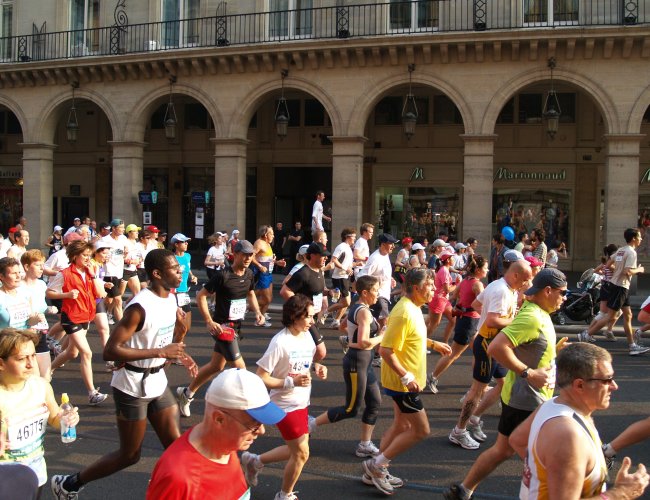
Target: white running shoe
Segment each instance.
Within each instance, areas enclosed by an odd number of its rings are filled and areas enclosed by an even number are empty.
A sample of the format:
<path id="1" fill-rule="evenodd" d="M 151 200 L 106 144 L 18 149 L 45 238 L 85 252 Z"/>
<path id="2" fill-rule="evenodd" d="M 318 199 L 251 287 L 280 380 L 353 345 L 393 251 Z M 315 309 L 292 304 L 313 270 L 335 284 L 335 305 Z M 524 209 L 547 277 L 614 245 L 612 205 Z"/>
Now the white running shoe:
<path id="1" fill-rule="evenodd" d="M 338 329 L 340 325 L 340 321 L 335 319 L 332 319 L 328 326 L 329 329 Z"/>
<path id="2" fill-rule="evenodd" d="M 639 346 L 643 346 L 645 345 L 641 342 L 642 338 L 642 334 L 643 334 L 642 330 L 638 329 L 634 331 L 633 338 L 633 343 Z"/>
<path id="3" fill-rule="evenodd" d="M 257 486 L 258 482 L 258 475 L 261 468 L 259 468 L 255 465 L 258 457 L 255 453 L 245 452 L 241 456 L 241 462 L 243 470 L 247 484 L 251 487 Z"/>
<path id="4" fill-rule="evenodd" d="M 377 368 L 381 367 L 382 362 L 382 358 L 380 357 L 376 357 L 371 361 L 372 366 Z"/>
<path id="5" fill-rule="evenodd" d="M 437 387 L 438 383 L 438 379 L 437 378 L 433 376 L 433 372 L 427 376 L 427 379 L 426 384 L 431 393 L 436 394 L 438 393 L 438 389 Z"/>
<path id="6" fill-rule="evenodd" d="M 317 426 L 316 421 L 316 417 L 314 417 L 310 415 L 308 415 L 308 433 L 311 434 L 316 430 Z"/>
<path id="7" fill-rule="evenodd" d="M 281 491 L 275 494 L 274 500 L 298 500 L 296 493 L 299 493 L 296 491 L 294 491 L 288 494 L 283 494 L 283 492 Z"/>
<path id="8" fill-rule="evenodd" d="M 479 421 L 478 424 L 473 424 L 470 420 L 467 424 L 467 430 L 475 440 L 479 442 L 483 442 L 487 439 L 487 435 L 483 431 L 482 426 L 484 421 Z"/>
<path id="9" fill-rule="evenodd" d="M 78 497 L 78 493 L 83 487 L 76 491 L 69 491 L 64 488 L 63 484 L 68 477 L 71 477 L 68 475 L 54 475 L 51 480 L 50 484 L 52 493 L 54 497 L 58 500 L 76 500 Z"/>
<path id="10" fill-rule="evenodd" d="M 339 342 L 342 348 L 344 354 L 348 354 L 347 353 L 349 349 L 349 340 L 347 335 L 343 335 L 339 336 Z"/>
<path id="11" fill-rule="evenodd" d="M 613 332 L 611 331 L 606 331 L 605 334 L 605 339 L 608 341 L 612 342 L 616 342 L 617 340 Z"/>
<path id="12" fill-rule="evenodd" d="M 470 450 L 474 450 L 480 448 L 480 443 L 476 441 L 472 438 L 467 430 L 457 433 L 454 428 L 449 435 L 449 441 L 455 444 L 460 446 L 465 449 Z"/>
<path id="13" fill-rule="evenodd" d="M 191 417 L 190 405 L 194 398 L 188 398 L 186 391 L 186 387 L 181 386 L 176 389 L 176 394 L 180 412 L 183 417 Z"/>
<path id="14" fill-rule="evenodd" d="M 404 485 L 404 481 L 399 477 L 393 476 L 387 472 L 386 479 L 390 485 L 394 488 L 400 488 Z M 365 473 L 362 476 L 362 482 L 367 485 L 374 486 L 374 484 L 371 477 Z"/>
<path id="15" fill-rule="evenodd" d="M 380 450 L 370 441 L 368 445 L 360 442 L 357 447 L 355 453 L 357 457 L 364 458 L 373 457 L 379 454 Z"/>
<path id="16" fill-rule="evenodd" d="M 594 343 L 597 341 L 596 340 L 593 336 L 589 335 L 588 330 L 584 330 L 578 334 L 577 342 L 583 342 Z"/>
<path id="17" fill-rule="evenodd" d="M 88 397 L 90 406 L 93 406 L 97 405 L 101 403 L 107 399 L 107 394 L 104 394 L 99 392 L 99 388 L 96 388 L 92 394 Z"/>
<path id="18" fill-rule="evenodd" d="M 640 355 L 650 351 L 650 347 L 641 346 L 635 343 L 629 345 L 629 355 L 632 356 Z"/>
<path id="19" fill-rule="evenodd" d="M 265 328 L 269 328 L 273 325 L 272 324 L 271 322 L 267 320 L 268 321 L 266 321 L 260 326 L 263 326 Z"/>
<path id="20" fill-rule="evenodd" d="M 373 484 L 377 489 L 386 495 L 394 495 L 394 488 L 388 481 L 388 472 L 386 466 L 380 466 L 376 464 L 373 458 L 371 458 L 362 462 L 363 474 L 370 477 Z"/>

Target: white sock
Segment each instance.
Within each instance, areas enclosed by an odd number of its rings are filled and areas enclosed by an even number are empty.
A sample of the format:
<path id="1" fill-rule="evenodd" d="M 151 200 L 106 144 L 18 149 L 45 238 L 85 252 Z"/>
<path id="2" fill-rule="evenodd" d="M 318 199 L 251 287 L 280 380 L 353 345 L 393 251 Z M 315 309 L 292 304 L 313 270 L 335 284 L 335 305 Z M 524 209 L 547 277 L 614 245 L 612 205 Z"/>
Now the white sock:
<path id="1" fill-rule="evenodd" d="M 261 470 L 264 466 L 264 464 L 262 463 L 260 455 L 255 455 L 255 457 L 253 463 L 254 467 L 258 470 Z"/>
<path id="2" fill-rule="evenodd" d="M 455 426 L 453 431 L 455 435 L 456 434 L 461 434 L 467 430 L 464 428 L 462 429 L 457 426 Z"/>
<path id="3" fill-rule="evenodd" d="M 379 465 L 380 466 L 387 466 L 390 464 L 391 460 L 386 457 L 385 457 L 383 453 L 378 454 L 374 459 L 375 464 Z"/>
<path id="4" fill-rule="evenodd" d="M 607 443 L 604 447 L 603 449 L 604 455 L 608 458 L 614 457 L 617 453 L 615 449 L 612 447 L 610 443 Z"/>
<path id="5" fill-rule="evenodd" d="M 372 443 L 371 442 L 370 440 L 366 441 L 362 441 L 364 440 L 360 441 L 360 445 L 367 446 L 368 446 Z"/>
<path id="6" fill-rule="evenodd" d="M 478 425 L 480 422 L 480 417 L 472 415 L 469 420 L 471 424 L 476 425 Z"/>
<path id="7" fill-rule="evenodd" d="M 466 499 L 470 499 L 473 493 L 473 490 L 468 489 L 461 483 L 459 486 L 462 491 L 465 495 L 464 498 Z"/>
<path id="8" fill-rule="evenodd" d="M 195 393 L 195 392 L 190 390 L 188 386 L 186 389 L 185 387 L 185 395 L 189 398 L 187 399 L 191 399 L 194 397 Z"/>

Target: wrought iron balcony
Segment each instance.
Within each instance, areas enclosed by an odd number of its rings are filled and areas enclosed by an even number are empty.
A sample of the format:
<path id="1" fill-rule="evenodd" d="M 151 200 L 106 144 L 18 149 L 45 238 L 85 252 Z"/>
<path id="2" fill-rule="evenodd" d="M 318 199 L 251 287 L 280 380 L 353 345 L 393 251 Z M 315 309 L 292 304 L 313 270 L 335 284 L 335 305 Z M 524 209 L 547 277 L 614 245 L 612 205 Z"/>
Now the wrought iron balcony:
<path id="1" fill-rule="evenodd" d="M 129 24 L 125 15 L 117 17 L 115 24 L 109 27 L 15 36 L 0 38 L 0 64 L 35 61 L 154 52 L 193 48 L 218 47 L 241 45 L 289 43 L 293 41 L 381 37 L 397 35 L 433 35 L 439 33 L 540 28 L 562 28 L 596 26 L 625 26 L 650 23 L 650 0 L 421 0 L 414 1 L 344 5 L 306 9 L 229 15 L 225 14 L 202 18 L 137 24 Z"/>

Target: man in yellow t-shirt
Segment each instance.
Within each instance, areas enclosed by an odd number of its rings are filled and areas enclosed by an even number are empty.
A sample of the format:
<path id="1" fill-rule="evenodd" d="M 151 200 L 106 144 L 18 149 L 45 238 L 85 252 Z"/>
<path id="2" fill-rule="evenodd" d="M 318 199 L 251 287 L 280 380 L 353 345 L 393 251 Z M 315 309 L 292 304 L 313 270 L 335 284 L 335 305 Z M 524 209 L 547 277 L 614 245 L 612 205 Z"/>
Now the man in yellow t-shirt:
<path id="1" fill-rule="evenodd" d="M 388 469 L 391 460 L 428 436 L 430 430 L 427 416 L 420 398 L 420 394 L 426 385 L 426 353 L 428 341 L 432 348 L 444 355 L 451 354 L 451 349 L 447 344 L 431 340 L 427 341 L 425 321 L 420 308 L 431 300 L 435 289 L 433 272 L 426 269 L 412 269 L 406 274 L 404 284 L 406 293 L 389 315 L 387 325 L 379 351 L 383 361 L 381 369 L 381 380 L 385 393 L 393 399 L 394 413 L 394 421 L 382 438 L 380 454 L 363 462 L 363 481 L 374 486 L 387 495 L 391 495 L 395 489 L 404 485 L 402 480 L 389 474 Z"/>

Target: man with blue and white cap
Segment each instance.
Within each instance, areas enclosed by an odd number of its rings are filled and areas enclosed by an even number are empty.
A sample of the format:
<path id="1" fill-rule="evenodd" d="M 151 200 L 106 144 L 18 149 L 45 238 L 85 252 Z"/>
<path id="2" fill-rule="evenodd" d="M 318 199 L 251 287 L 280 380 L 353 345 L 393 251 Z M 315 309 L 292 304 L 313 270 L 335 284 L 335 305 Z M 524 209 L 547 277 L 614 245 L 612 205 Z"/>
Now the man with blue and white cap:
<path id="1" fill-rule="evenodd" d="M 230 500 L 250 498 L 250 491 L 243 474 L 237 452 L 249 449 L 255 439 L 265 433 L 264 425 L 276 424 L 285 417 L 285 412 L 270 400 L 266 387 L 258 376 L 244 369 L 233 368 L 224 371 L 213 380 L 206 393 L 206 406 L 203 421 L 183 434 L 165 451 L 155 466 L 147 492 L 147 499 L 193 499 L 205 496 L 207 492 L 218 492 L 219 499 Z"/>

